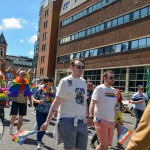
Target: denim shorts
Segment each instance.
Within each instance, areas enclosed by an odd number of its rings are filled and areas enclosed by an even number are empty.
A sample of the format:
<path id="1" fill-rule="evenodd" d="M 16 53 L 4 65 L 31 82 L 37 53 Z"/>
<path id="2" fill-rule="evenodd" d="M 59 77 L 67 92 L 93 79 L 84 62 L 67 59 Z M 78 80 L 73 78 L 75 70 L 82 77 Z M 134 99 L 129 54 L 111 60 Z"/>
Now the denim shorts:
<path id="1" fill-rule="evenodd" d="M 84 120 L 78 120 L 78 127 L 74 126 L 74 118 L 60 118 L 58 123 L 60 130 L 61 135 L 64 143 L 64 149 L 72 149 L 77 148 L 81 150 L 87 150 L 88 134 L 87 124 L 82 121 Z"/>

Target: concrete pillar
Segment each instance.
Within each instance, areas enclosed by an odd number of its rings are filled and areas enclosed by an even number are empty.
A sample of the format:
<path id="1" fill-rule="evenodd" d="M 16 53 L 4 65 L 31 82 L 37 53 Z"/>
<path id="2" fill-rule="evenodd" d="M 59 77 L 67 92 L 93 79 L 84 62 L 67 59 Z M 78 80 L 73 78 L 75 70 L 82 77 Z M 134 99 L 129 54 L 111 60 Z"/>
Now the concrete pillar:
<path id="1" fill-rule="evenodd" d="M 101 69 L 101 75 L 100 80 L 101 78 L 100 84 L 104 83 L 103 82 L 103 77 L 104 69 Z"/>
<path id="2" fill-rule="evenodd" d="M 126 68 L 126 78 L 125 89 L 125 93 L 128 93 L 129 89 L 129 68 L 130 67 Z"/>

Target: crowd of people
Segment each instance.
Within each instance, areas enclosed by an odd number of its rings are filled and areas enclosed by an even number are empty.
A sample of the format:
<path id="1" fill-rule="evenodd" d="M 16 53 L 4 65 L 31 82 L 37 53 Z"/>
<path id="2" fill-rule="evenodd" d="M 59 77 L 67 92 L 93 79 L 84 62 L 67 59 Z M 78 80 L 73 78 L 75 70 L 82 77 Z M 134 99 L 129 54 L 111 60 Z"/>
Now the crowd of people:
<path id="1" fill-rule="evenodd" d="M 57 142 L 57 144 L 64 143 L 64 149 L 69 150 L 87 150 L 88 140 L 88 128 L 95 127 L 96 131 L 92 139 L 90 144 L 91 148 L 98 150 L 106 150 L 113 145 L 112 144 L 115 127 L 117 130 L 117 137 L 118 139 L 124 126 L 123 122 L 124 122 L 122 113 L 129 109 L 123 106 L 122 99 L 122 95 L 119 89 L 116 89 L 113 87 L 115 80 L 114 72 L 112 70 L 108 70 L 103 73 L 103 84 L 96 86 L 89 80 L 86 80 L 81 77 L 85 68 L 85 62 L 81 59 L 73 59 L 70 64 L 71 74 L 68 76 L 60 80 L 57 90 L 54 86 L 54 79 L 47 77 L 41 78 L 41 82 L 37 86 L 37 91 L 32 94 L 29 81 L 26 78 L 26 73 L 23 69 L 19 72 L 19 76 L 15 79 L 9 85 L 7 103 L 8 106 L 11 98 L 12 100 L 12 104 L 10 112 L 10 134 L 14 134 L 14 123 L 16 120 L 17 115 L 19 115 L 17 127 L 16 132 L 19 132 L 23 123 L 23 118 L 27 113 L 27 106 L 32 107 L 33 103 L 34 104 L 36 115 L 36 120 L 35 124 L 37 132 L 37 145 L 36 150 L 41 150 L 43 144 L 44 144 L 42 140 L 51 120 L 54 116 L 57 117 L 56 125 L 55 126 L 54 137 Z M 150 113 L 150 104 L 146 107 L 145 101 L 149 100 L 147 96 L 144 92 L 144 88 L 141 84 L 138 87 L 138 92 L 134 94 L 129 102 L 136 105 L 134 110 L 137 121 L 135 127 L 135 131 L 132 136 L 127 147 L 127 150 L 147 150 L 150 145 L 149 141 L 150 135 L 150 130 L 149 125 L 150 121 L 149 117 Z M 122 144 L 118 142 L 115 146 L 119 149 L 125 149 Z M 140 149 L 136 147 L 140 144 Z M 97 141 L 97 146 L 95 145 L 95 141 Z"/>

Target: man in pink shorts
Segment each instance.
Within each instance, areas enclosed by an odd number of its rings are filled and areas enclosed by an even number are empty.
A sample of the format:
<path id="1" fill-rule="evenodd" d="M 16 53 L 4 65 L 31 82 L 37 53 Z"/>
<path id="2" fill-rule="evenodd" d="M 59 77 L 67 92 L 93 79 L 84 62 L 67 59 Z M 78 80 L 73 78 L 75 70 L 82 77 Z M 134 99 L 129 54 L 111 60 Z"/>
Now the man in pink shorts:
<path id="1" fill-rule="evenodd" d="M 108 70 L 104 72 L 103 76 L 104 84 L 102 84 L 96 87 L 92 95 L 92 99 L 90 104 L 89 117 L 89 125 L 91 125 L 94 121 L 94 123 L 96 130 L 98 139 L 100 144 L 97 146 L 96 150 L 107 150 L 109 145 L 113 144 L 112 143 L 114 131 L 114 119 L 115 115 L 118 121 L 120 120 L 120 119 L 117 112 L 116 105 L 117 101 L 116 96 L 116 92 L 114 88 L 112 87 L 114 83 L 114 75 L 113 71 L 109 70 Z"/>

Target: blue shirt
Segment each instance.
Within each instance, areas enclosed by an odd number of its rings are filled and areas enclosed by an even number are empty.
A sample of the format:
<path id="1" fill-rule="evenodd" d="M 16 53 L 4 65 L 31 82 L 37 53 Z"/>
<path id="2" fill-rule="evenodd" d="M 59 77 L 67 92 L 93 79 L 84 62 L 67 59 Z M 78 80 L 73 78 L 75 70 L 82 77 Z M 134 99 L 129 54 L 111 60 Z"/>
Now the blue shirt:
<path id="1" fill-rule="evenodd" d="M 135 93 L 132 97 L 133 102 L 134 101 L 145 100 L 145 101 L 148 100 L 148 99 L 147 95 L 143 93 L 144 94 L 141 94 L 139 92 Z M 142 110 L 144 110 L 146 108 L 146 104 L 144 101 L 143 103 L 137 104 L 135 104 L 135 108 Z"/>
<path id="2" fill-rule="evenodd" d="M 38 90 L 34 96 L 35 99 L 43 100 L 45 102 L 42 104 L 38 104 L 36 107 L 36 111 L 38 111 L 42 113 L 48 113 L 51 105 L 50 101 L 47 102 L 46 99 L 45 94 L 42 90 L 41 88 L 40 90 Z"/>

